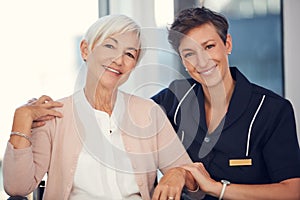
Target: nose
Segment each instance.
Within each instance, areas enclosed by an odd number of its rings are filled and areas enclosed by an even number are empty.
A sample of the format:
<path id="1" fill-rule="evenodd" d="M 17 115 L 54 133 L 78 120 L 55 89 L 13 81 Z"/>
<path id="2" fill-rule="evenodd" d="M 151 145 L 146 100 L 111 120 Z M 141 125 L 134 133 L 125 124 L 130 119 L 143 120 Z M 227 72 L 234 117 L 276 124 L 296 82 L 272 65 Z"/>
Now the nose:
<path id="1" fill-rule="evenodd" d="M 123 61 L 123 57 L 122 54 L 118 54 L 117 56 L 116 54 L 112 60 L 112 63 L 117 64 L 115 65 L 121 66 Z"/>
<path id="2" fill-rule="evenodd" d="M 209 55 L 203 48 L 200 48 L 197 52 L 197 65 L 195 66 L 198 66 L 202 68 L 202 67 L 206 67 L 209 61 L 210 56 Z"/>

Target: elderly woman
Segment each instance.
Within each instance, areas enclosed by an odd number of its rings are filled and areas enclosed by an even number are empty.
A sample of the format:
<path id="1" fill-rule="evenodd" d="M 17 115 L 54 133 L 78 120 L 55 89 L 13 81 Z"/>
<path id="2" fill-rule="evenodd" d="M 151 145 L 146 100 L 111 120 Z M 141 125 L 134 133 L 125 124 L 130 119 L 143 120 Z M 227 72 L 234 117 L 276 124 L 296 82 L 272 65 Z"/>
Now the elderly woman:
<path id="1" fill-rule="evenodd" d="M 87 70 L 85 86 L 74 94 L 59 101 L 53 101 L 50 97 L 44 96 L 16 109 L 10 139 L 7 146 L 3 163 L 4 188 L 9 195 L 27 195 L 35 189 L 46 173 L 47 175 L 47 184 L 43 199 L 69 199 L 73 200 L 90 199 L 150 199 L 153 192 L 156 178 L 156 170 L 160 169 L 163 173 L 170 169 L 176 176 L 165 182 L 166 187 L 162 188 L 158 195 L 160 199 L 180 199 L 180 193 L 176 184 L 182 180 L 192 191 L 196 186 L 191 175 L 177 166 L 192 163 L 165 115 L 158 105 L 151 101 L 119 91 L 118 87 L 127 80 L 131 72 L 137 64 L 141 52 L 140 27 L 131 19 L 122 15 L 111 15 L 100 18 L 89 28 L 80 45 L 81 55 L 86 64 Z M 184 184 L 183 184 L 179 188 L 180 192 Z M 32 130 L 32 126 L 38 126 Z"/>

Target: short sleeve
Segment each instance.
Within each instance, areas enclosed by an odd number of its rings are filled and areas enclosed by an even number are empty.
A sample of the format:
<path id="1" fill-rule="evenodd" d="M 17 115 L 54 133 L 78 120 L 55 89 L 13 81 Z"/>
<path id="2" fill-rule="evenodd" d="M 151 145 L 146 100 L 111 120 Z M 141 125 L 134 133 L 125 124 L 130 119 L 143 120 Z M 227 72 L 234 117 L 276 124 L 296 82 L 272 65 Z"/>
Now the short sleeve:
<path id="1" fill-rule="evenodd" d="M 285 102 L 276 118 L 273 128 L 270 130 L 272 133 L 263 150 L 263 153 L 267 167 L 268 167 L 269 175 L 274 182 L 279 182 L 286 179 L 291 178 L 300 177 L 300 153 L 298 141 L 297 137 L 295 119 L 293 109 L 291 104 L 287 100 Z"/>

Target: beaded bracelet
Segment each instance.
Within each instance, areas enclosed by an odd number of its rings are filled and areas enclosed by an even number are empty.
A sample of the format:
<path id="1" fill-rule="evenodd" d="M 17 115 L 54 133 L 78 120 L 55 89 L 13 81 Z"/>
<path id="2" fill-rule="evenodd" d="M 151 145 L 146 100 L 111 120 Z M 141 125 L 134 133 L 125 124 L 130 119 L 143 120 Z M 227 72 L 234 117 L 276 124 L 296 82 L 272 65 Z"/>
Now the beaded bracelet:
<path id="1" fill-rule="evenodd" d="M 27 135 L 23 133 L 19 132 L 11 132 L 10 136 L 15 135 L 22 137 L 26 139 L 31 143 L 32 143 L 31 138 Z"/>

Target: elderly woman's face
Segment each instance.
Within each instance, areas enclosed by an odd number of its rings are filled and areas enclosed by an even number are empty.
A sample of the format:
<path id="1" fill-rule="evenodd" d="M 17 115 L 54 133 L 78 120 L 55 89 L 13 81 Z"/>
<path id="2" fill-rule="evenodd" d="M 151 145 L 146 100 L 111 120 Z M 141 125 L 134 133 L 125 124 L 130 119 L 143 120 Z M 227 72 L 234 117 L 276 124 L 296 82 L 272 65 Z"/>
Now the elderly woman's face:
<path id="1" fill-rule="evenodd" d="M 224 43 L 218 34 L 215 28 L 212 24 L 205 24 L 190 30 L 182 40 L 178 49 L 183 62 L 188 71 L 192 78 L 200 83 L 209 87 L 217 84 L 221 82 L 224 78 L 226 74 L 229 70 L 228 61 L 228 56 L 227 56 L 230 52 L 232 47 L 230 34 L 227 38 L 225 45 Z"/>
<path id="2" fill-rule="evenodd" d="M 123 83 L 127 80 L 133 68 L 136 66 L 139 55 L 139 51 L 140 47 L 139 38 L 135 32 L 125 32 L 127 33 L 113 35 L 105 39 L 102 43 L 98 44 L 94 46 L 92 52 L 87 58 L 87 62 L 89 70 L 89 73 L 93 73 L 94 77 L 98 79 L 98 83 L 106 87 L 117 87 Z"/>

